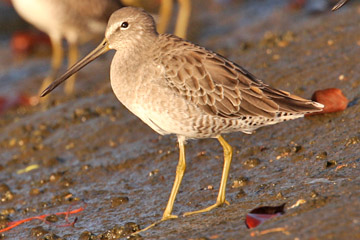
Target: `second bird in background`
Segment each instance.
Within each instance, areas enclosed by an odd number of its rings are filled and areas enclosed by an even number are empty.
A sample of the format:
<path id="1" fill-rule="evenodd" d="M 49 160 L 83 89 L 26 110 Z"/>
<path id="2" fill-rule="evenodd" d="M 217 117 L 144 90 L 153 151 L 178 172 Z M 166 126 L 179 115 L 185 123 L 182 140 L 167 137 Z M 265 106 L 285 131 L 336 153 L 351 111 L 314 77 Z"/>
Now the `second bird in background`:
<path id="1" fill-rule="evenodd" d="M 140 0 L 84 0 L 80 1 L 66 0 L 12 0 L 14 7 L 21 17 L 42 31 L 48 34 L 50 38 L 52 47 L 52 52 L 51 69 L 50 73 L 43 82 L 40 88 L 40 92 L 55 79 L 62 64 L 64 56 L 62 41 L 64 38 L 68 43 L 68 66 L 74 65 L 79 57 L 79 45 L 94 39 L 98 38 L 104 34 L 108 20 L 111 14 L 118 9 L 126 5 L 137 5 L 141 6 L 146 5 L 144 1 Z M 175 34 L 185 38 L 191 9 L 191 0 L 178 0 L 180 9 L 176 26 Z M 172 14 L 173 0 L 162 0 L 160 6 L 160 20 L 158 26 L 161 32 L 165 32 L 167 28 Z M 74 92 L 76 76 L 74 74 L 65 85 L 65 93 L 69 95 Z"/>

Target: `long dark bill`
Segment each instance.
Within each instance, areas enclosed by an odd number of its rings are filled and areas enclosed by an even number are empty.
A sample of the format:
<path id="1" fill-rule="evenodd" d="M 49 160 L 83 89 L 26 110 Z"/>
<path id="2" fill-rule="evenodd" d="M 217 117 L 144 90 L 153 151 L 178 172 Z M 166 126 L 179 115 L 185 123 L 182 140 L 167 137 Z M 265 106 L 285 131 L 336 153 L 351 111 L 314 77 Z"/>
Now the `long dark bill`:
<path id="1" fill-rule="evenodd" d="M 340 0 L 332 9 L 332 11 L 338 10 L 340 8 L 349 0 Z"/>
<path id="2" fill-rule="evenodd" d="M 45 96 L 53 90 L 59 85 L 66 80 L 72 75 L 80 70 L 95 59 L 109 50 L 110 50 L 109 47 L 108 43 L 106 39 L 104 39 L 96 48 L 85 57 L 78 62 L 66 71 L 63 75 L 58 78 L 53 82 L 42 92 L 40 96 L 43 97 Z"/>

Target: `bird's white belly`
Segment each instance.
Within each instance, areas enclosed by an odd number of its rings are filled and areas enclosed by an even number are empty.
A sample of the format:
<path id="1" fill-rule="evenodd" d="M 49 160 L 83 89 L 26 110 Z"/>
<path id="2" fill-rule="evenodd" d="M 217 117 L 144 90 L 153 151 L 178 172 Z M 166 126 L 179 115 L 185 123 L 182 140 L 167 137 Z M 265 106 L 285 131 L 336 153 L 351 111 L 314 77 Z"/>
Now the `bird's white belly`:
<path id="1" fill-rule="evenodd" d="M 159 126 L 159 124 L 157 124 L 158 120 L 158 119 L 153 118 L 151 113 L 141 105 L 135 104 L 136 105 L 127 106 L 124 104 L 130 111 L 138 117 L 145 123 L 155 131 L 160 134 L 162 135 L 171 134 L 166 128 L 165 130 L 163 125 Z"/>

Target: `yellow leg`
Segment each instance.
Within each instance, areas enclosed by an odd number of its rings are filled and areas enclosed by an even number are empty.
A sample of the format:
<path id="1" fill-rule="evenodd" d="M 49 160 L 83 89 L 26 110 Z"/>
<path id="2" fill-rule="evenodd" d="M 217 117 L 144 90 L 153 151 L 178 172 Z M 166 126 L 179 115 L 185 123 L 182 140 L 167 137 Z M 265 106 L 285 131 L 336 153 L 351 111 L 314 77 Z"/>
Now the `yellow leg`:
<path id="1" fill-rule="evenodd" d="M 159 21 L 157 27 L 158 32 L 161 33 L 165 33 L 167 29 L 172 13 L 173 5 L 173 0 L 161 0 L 160 11 L 160 16 Z"/>
<path id="2" fill-rule="evenodd" d="M 63 50 L 61 42 L 61 40 L 60 38 L 50 37 L 52 47 L 52 51 L 51 70 L 49 76 L 46 77 L 41 85 L 39 93 L 41 93 L 51 82 L 55 80 L 56 76 L 57 75 L 62 63 L 63 59 Z"/>
<path id="3" fill-rule="evenodd" d="M 178 0 L 179 4 L 179 11 L 176 24 L 175 30 L 174 34 L 180 37 L 185 38 L 186 38 L 187 33 L 187 29 L 191 13 L 191 0 Z"/>
<path id="4" fill-rule="evenodd" d="M 171 219 L 177 218 L 179 216 L 173 215 L 171 214 L 173 209 L 174 202 L 180 186 L 186 168 L 185 151 L 184 140 L 181 138 L 178 139 L 179 143 L 179 161 L 176 170 L 176 174 L 175 179 L 171 193 L 165 210 L 163 214 L 163 216 L 161 220 L 157 221 L 145 228 L 139 231 L 132 234 L 133 235 L 140 234 L 138 233 L 143 232 L 155 226 L 164 221 Z"/>
<path id="5" fill-rule="evenodd" d="M 136 0 L 121 0 L 121 3 L 125 5 L 126 6 L 142 7 L 141 2 L 142 1 Z"/>
<path id="6" fill-rule="evenodd" d="M 179 160 L 178 165 L 176 171 L 176 175 L 172 190 L 165 210 L 163 214 L 162 220 L 166 220 L 172 218 L 177 218 L 177 216 L 173 215 L 171 215 L 175 199 L 179 189 L 183 176 L 185 172 L 186 168 L 185 148 L 183 140 L 179 140 Z"/>
<path id="7" fill-rule="evenodd" d="M 68 68 L 69 68 L 75 64 L 77 62 L 78 58 L 78 45 L 75 43 L 70 43 L 69 41 L 69 45 L 68 64 Z M 74 88 L 75 84 L 76 74 L 73 74 L 66 82 L 64 88 L 65 94 L 68 95 L 72 94 L 74 92 Z"/>
<path id="8" fill-rule="evenodd" d="M 218 139 L 223 148 L 224 152 L 224 164 L 221 182 L 217 199 L 215 204 L 212 205 L 204 209 L 196 211 L 190 212 L 185 213 L 184 216 L 186 216 L 194 214 L 206 212 L 211 210 L 225 203 L 229 205 L 230 204 L 226 201 L 225 196 L 226 185 L 228 177 L 230 166 L 232 158 L 232 148 L 219 134 Z"/>

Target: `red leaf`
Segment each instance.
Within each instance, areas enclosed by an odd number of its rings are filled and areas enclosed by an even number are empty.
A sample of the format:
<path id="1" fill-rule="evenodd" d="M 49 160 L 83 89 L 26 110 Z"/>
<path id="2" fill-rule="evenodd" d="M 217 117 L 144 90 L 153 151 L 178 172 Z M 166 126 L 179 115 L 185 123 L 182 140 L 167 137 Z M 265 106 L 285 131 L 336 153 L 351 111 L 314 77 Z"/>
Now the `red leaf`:
<path id="1" fill-rule="evenodd" d="M 35 48 L 39 45 L 44 45 L 42 44 L 50 45 L 49 37 L 43 33 L 39 32 L 27 31 L 18 31 L 20 32 L 15 32 L 12 36 L 10 44 L 11 46 L 12 52 L 16 54 L 17 55 L 29 55 L 32 51 Z"/>
<path id="2" fill-rule="evenodd" d="M 19 93 L 19 94 L 7 96 L 0 96 L 0 115 L 10 109 L 15 109 L 19 107 L 26 106 L 33 106 L 37 105 L 39 101 L 39 97 L 35 96 L 29 97 L 28 95 L 21 93 Z"/>
<path id="3" fill-rule="evenodd" d="M 282 205 L 274 207 L 268 206 L 256 208 L 249 212 L 246 216 L 246 218 L 245 223 L 248 228 L 254 228 L 271 218 L 284 214 L 284 208 L 285 204 L 282 204 Z"/>
<path id="4" fill-rule="evenodd" d="M 346 109 L 349 102 L 347 98 L 345 97 L 340 89 L 334 88 L 328 88 L 330 89 L 319 90 L 314 93 L 312 97 L 312 100 L 320 103 L 324 105 L 324 109 L 320 112 L 312 113 L 306 115 L 312 115 L 342 111 Z"/>

